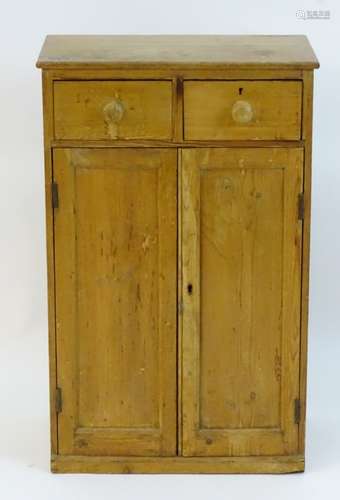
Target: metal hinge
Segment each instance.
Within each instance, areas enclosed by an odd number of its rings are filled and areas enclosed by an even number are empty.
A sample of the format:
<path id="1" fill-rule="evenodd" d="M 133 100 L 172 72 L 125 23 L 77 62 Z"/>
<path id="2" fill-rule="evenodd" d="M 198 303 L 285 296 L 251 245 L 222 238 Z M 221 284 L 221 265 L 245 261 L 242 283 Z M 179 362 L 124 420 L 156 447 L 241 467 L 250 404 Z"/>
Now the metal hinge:
<path id="1" fill-rule="evenodd" d="M 56 388 L 55 401 L 56 411 L 57 413 L 61 413 L 62 409 L 62 391 L 60 387 L 58 387 Z"/>
<path id="2" fill-rule="evenodd" d="M 298 219 L 300 220 L 304 220 L 305 211 L 304 194 L 305 193 L 300 193 L 298 197 Z"/>
<path id="3" fill-rule="evenodd" d="M 52 182 L 51 186 L 52 196 L 52 205 L 53 209 L 58 208 L 59 206 L 59 200 L 58 185 L 56 182 Z"/>
<path id="4" fill-rule="evenodd" d="M 294 420 L 295 424 L 299 424 L 300 423 L 301 413 L 301 404 L 300 399 L 295 399 L 294 402 Z"/>
<path id="5" fill-rule="evenodd" d="M 178 313 L 181 314 L 182 314 L 184 309 L 183 303 L 182 299 L 180 302 L 179 300 L 178 307 Z"/>

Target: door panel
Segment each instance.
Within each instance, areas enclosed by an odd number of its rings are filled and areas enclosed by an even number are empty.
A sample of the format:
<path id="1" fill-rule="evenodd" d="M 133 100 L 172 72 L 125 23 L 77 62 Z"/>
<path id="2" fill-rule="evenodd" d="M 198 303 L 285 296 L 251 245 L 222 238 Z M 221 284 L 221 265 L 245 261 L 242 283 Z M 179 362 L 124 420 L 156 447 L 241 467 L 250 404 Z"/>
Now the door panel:
<path id="1" fill-rule="evenodd" d="M 294 400 L 299 397 L 300 294 L 301 252 L 301 223 L 298 219 L 297 199 L 302 189 L 303 149 L 266 148 L 222 149 L 182 150 L 182 238 L 183 300 L 183 452 L 185 456 L 206 456 L 279 455 L 297 452 L 299 427 L 294 422 Z"/>
<path id="2" fill-rule="evenodd" d="M 59 208 L 55 210 L 55 246 L 58 384 L 63 392 L 63 409 L 58 418 L 59 454 L 112 455 L 174 455 L 176 451 L 176 248 L 177 235 L 176 204 L 177 159 L 175 150 L 117 149 L 56 149 L 53 158 L 54 181 L 59 185 Z"/>

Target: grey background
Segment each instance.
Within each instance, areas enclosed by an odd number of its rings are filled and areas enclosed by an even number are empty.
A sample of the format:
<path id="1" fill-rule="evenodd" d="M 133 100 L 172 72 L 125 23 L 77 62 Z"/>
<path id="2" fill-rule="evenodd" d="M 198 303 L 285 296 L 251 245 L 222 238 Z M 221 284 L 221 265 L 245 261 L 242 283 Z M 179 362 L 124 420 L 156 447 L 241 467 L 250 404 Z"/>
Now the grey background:
<path id="1" fill-rule="evenodd" d="M 340 407 L 339 400 L 340 370 L 340 296 L 339 263 L 340 247 L 339 214 L 340 165 L 338 160 L 340 144 L 339 126 L 340 108 L 340 23 L 338 2 L 322 0 L 273 2 L 269 1 L 183 0 L 91 0 L 39 0 L 25 1 L 14 0 L 0 4 L 0 232 L 0 489 L 2 498 L 7 500 L 27 498 L 73 499 L 112 498 L 178 498 L 192 496 L 196 498 L 254 498 L 269 499 L 337 497 L 340 484 Z M 40 72 L 33 66 L 46 33 L 79 33 L 156 34 L 160 33 L 231 34 L 307 34 L 321 63 L 321 68 L 315 72 L 313 183 L 313 213 L 312 234 L 307 446 L 307 471 L 304 475 L 269 476 L 52 476 L 49 471 L 47 326 L 41 87 Z M 296 17 L 297 10 L 330 10 L 330 20 L 303 20 Z"/>

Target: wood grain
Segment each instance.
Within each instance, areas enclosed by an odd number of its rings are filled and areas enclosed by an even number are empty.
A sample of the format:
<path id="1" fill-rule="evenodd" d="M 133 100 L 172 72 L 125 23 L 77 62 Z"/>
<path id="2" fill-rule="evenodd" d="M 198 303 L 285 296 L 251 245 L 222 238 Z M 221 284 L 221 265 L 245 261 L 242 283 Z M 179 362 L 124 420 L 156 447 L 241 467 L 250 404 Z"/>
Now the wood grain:
<path id="1" fill-rule="evenodd" d="M 271 36 L 255 35 L 220 35 L 216 36 L 182 35 L 173 36 L 169 35 L 128 36 L 114 35 L 49 35 L 46 39 L 37 62 L 37 67 L 48 68 L 65 68 L 69 67 L 84 68 L 110 68 L 125 67 L 130 68 L 141 67 L 145 70 L 149 67 L 196 66 L 214 68 L 220 66 L 228 68 L 238 67 L 255 69 L 263 66 L 277 68 L 318 68 L 318 62 L 307 38 L 301 35 Z"/>
<path id="2" fill-rule="evenodd" d="M 182 241 L 183 255 L 183 295 L 184 299 L 183 328 L 183 450 L 184 456 L 225 455 L 232 456 L 285 454 L 296 453 L 298 429 L 294 421 L 294 399 L 298 397 L 300 321 L 299 316 L 300 301 L 301 223 L 298 219 L 297 202 L 302 186 L 303 149 L 223 149 L 183 150 L 182 181 L 183 225 Z M 188 294 L 188 283 L 193 285 L 193 294 Z"/>
<path id="3" fill-rule="evenodd" d="M 301 423 L 299 427 L 299 449 L 303 454 L 305 447 L 305 442 L 307 383 L 307 360 L 308 338 L 308 316 L 309 294 L 309 277 L 310 255 L 310 238 L 311 216 L 311 197 L 312 175 L 312 135 L 313 113 L 313 72 L 307 71 L 304 73 L 303 92 L 303 121 L 302 134 L 305 141 L 304 158 L 304 211 L 303 234 L 302 276 L 301 305 L 301 325 L 300 372 L 300 393 L 301 415 Z"/>
<path id="4" fill-rule="evenodd" d="M 50 68 L 48 71 L 53 81 L 77 81 L 123 80 L 156 80 L 169 79 L 210 80 L 303 80 L 303 69 L 295 68 L 286 69 L 279 67 L 275 68 L 267 67 L 265 64 L 258 68 L 245 68 L 241 66 L 234 68 L 229 68 L 222 65 L 213 68 L 208 65 L 204 66 L 191 66 L 183 65 L 180 67 L 143 67 L 105 68 L 97 68 L 90 65 L 84 69 L 70 66 L 66 68 Z"/>
<path id="5" fill-rule="evenodd" d="M 51 185 L 53 178 L 52 152 L 50 147 L 50 143 L 53 137 L 53 101 L 52 80 L 48 72 L 42 71 L 43 105 L 44 141 L 45 184 L 46 226 L 46 243 L 47 265 L 48 301 L 48 328 L 49 350 L 49 377 L 50 399 L 50 421 L 51 453 L 55 455 L 58 451 L 58 426 L 56 408 L 57 363 L 56 352 L 55 296 L 54 250 L 54 215 L 52 207 Z"/>
<path id="6" fill-rule="evenodd" d="M 125 81 L 77 82 L 54 82 L 54 99 L 55 133 L 56 139 L 82 139 L 86 140 L 123 139 L 172 139 L 172 86 L 170 81 L 151 81 L 129 82 Z M 116 122 L 106 111 L 114 102 L 118 102 L 122 110 Z"/>
<path id="7" fill-rule="evenodd" d="M 200 140 L 202 141 L 171 141 L 173 142 L 156 140 L 105 140 L 97 141 L 75 140 L 51 140 L 51 146 L 55 148 L 73 148 L 71 147 L 79 148 L 83 147 L 120 148 L 168 148 L 189 148 L 194 147 L 198 148 L 215 147 L 251 147 L 255 148 L 268 147 L 278 147 L 282 148 L 299 147 L 304 147 L 304 141 L 300 140 L 288 141 L 250 140 L 246 141 L 238 140 L 216 141 Z"/>
<path id="8" fill-rule="evenodd" d="M 300 140 L 301 131 L 302 83 L 295 81 L 286 82 L 274 81 L 267 82 L 257 81 L 209 82 L 186 81 L 184 85 L 184 136 L 186 140 Z M 249 122 L 241 123 L 237 121 L 233 111 L 238 104 L 248 105 L 250 111 Z"/>
<path id="9" fill-rule="evenodd" d="M 235 458 L 221 457 L 206 458 L 176 457 L 139 458 L 131 457 L 107 457 L 63 456 L 53 456 L 51 464 L 52 472 L 59 473 L 111 473 L 126 474 L 135 473 L 139 474 L 150 473 L 162 474 L 167 473 L 173 473 L 177 474 L 186 473 L 215 474 L 276 474 L 300 472 L 304 471 L 304 457 L 299 455 L 287 456 L 257 457 L 233 457 Z"/>
<path id="10" fill-rule="evenodd" d="M 176 449 L 176 165 L 176 152 L 172 150 L 75 150 L 58 150 L 54 151 L 54 179 L 58 183 L 60 204 L 55 216 L 56 284 L 56 300 L 58 359 L 58 384 L 63 390 L 64 407 L 59 419 L 59 444 L 61 454 L 172 455 Z"/>
<path id="11" fill-rule="evenodd" d="M 319 64 L 305 36 L 75 36 L 48 36 L 36 66 L 43 68 L 44 133 L 48 278 L 52 471 L 57 472 L 134 473 L 280 473 L 304 471 L 311 176 L 313 71 Z M 59 184 L 59 207 L 52 209 L 51 182 Z M 303 191 L 305 206 L 304 221 L 298 219 L 297 196 Z M 301 422 L 295 423 L 294 400 L 301 400 Z M 56 388 L 62 389 L 62 411 L 56 412 Z"/>
<path id="12" fill-rule="evenodd" d="M 182 435 L 183 420 L 182 409 L 182 402 L 183 378 L 182 370 L 183 334 L 183 286 L 182 263 L 182 198 L 180 194 L 182 191 L 182 150 L 178 149 L 177 177 L 177 201 L 178 205 L 177 218 L 178 235 L 177 256 L 177 327 L 177 455 L 182 456 L 182 444 L 183 440 Z"/>

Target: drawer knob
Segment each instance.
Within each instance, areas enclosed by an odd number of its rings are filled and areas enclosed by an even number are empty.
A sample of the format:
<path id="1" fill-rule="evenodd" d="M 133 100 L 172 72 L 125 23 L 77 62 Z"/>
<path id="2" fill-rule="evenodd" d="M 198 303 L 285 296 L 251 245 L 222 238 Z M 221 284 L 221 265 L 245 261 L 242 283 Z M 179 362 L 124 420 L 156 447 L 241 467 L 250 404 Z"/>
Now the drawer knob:
<path id="1" fill-rule="evenodd" d="M 243 124 L 248 123 L 252 120 L 253 116 L 253 112 L 251 104 L 249 102 L 242 100 L 238 100 L 233 104 L 232 109 L 232 116 L 233 120 L 237 123 Z"/>
<path id="2" fill-rule="evenodd" d="M 123 103 L 118 96 L 103 107 L 104 120 L 107 127 L 107 131 L 108 135 L 112 138 L 117 138 L 118 132 L 118 125 L 121 121 L 124 115 L 125 109 Z"/>

